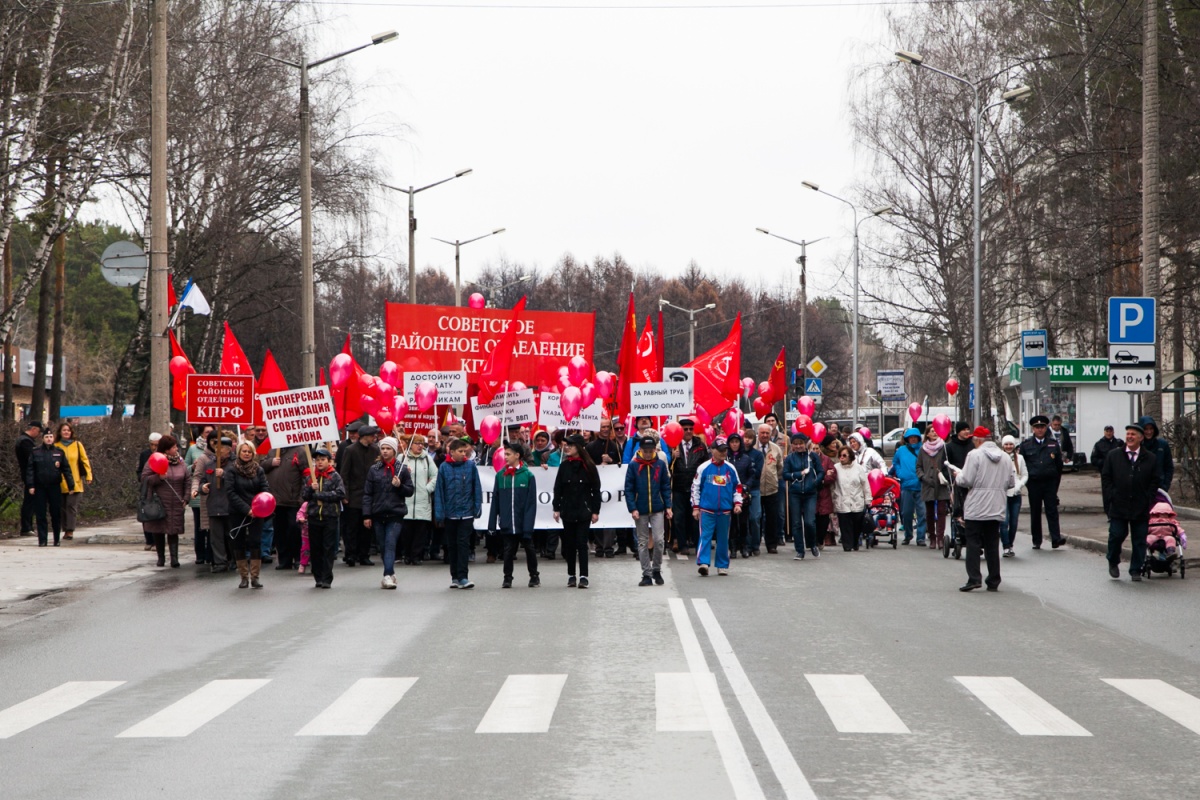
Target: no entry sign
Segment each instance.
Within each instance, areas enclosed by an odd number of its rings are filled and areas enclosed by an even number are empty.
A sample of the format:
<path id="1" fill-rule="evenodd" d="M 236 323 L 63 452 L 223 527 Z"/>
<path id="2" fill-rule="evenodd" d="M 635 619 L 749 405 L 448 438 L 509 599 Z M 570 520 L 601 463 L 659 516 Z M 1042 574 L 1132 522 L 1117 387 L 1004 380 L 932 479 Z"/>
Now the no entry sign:
<path id="1" fill-rule="evenodd" d="M 337 423 L 329 386 L 318 386 L 261 395 L 264 420 L 272 448 L 283 448 L 300 445 L 337 441 Z"/>
<path id="2" fill-rule="evenodd" d="M 239 426 L 247 426 L 253 423 L 254 397 L 254 376 L 211 375 L 189 374 L 187 378 L 186 420 L 188 424 L 205 424 Z"/>

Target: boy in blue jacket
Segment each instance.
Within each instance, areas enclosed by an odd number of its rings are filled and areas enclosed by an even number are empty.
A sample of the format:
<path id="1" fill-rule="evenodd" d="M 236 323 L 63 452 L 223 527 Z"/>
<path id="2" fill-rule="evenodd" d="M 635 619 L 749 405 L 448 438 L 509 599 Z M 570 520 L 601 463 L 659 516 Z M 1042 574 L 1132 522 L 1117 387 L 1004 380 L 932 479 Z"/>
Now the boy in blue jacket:
<path id="1" fill-rule="evenodd" d="M 916 427 L 909 427 L 903 434 L 904 444 L 897 448 L 889 474 L 901 483 L 901 495 L 900 518 L 904 533 L 903 545 L 911 544 L 914 532 L 914 515 L 916 540 L 917 546 L 925 546 L 926 525 L 924 504 L 921 498 L 921 482 L 916 469 L 920 449 L 921 433 Z"/>
<path id="2" fill-rule="evenodd" d="M 519 442 L 506 442 L 504 446 L 505 469 L 496 476 L 488 524 L 489 535 L 499 532 L 502 540 L 504 575 L 502 588 L 512 588 L 514 558 L 518 547 L 524 547 L 530 579 L 528 584 L 531 589 L 540 586 L 537 558 L 532 542 L 537 510 L 538 500 L 535 477 L 525 464 L 526 455 L 524 445 Z"/>
<path id="3" fill-rule="evenodd" d="M 664 585 L 661 568 L 665 540 L 665 518 L 669 519 L 672 515 L 671 477 L 667 464 L 656 454 L 657 440 L 653 435 L 644 435 L 637 440 L 638 450 L 627 468 L 625 482 L 625 497 L 628 509 L 635 522 L 638 552 L 643 576 L 638 586 Z"/>
<path id="4" fill-rule="evenodd" d="M 742 497 L 740 481 L 737 471 L 725 460 L 729 449 L 724 442 L 717 441 L 711 448 L 711 460 L 700 465 L 692 485 L 691 496 L 694 517 L 700 524 L 700 535 L 697 556 L 698 573 L 702 576 L 708 575 L 712 559 L 712 541 L 716 539 L 716 566 L 718 576 L 727 575 L 730 562 L 728 546 L 731 514 L 740 514 L 742 510 Z"/>
<path id="5" fill-rule="evenodd" d="M 453 439 L 449 445 L 448 456 L 439 469 L 434 494 L 434 515 L 437 523 L 444 526 L 447 558 L 452 576 L 451 589 L 471 589 L 475 585 L 468 580 L 468 557 L 474 522 L 482 514 L 482 488 L 476 463 L 469 458 L 471 444 L 463 439 Z"/>

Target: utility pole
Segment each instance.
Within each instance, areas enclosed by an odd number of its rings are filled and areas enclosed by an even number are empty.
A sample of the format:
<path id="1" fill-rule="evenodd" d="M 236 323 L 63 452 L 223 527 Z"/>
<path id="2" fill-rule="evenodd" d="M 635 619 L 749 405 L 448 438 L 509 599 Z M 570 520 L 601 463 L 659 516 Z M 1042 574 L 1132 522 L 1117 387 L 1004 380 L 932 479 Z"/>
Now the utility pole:
<path id="1" fill-rule="evenodd" d="M 1160 291 L 1160 226 L 1159 207 L 1160 185 L 1159 158 L 1159 121 L 1160 109 L 1158 63 L 1158 0 L 1144 0 L 1144 35 L 1142 89 L 1143 126 L 1142 135 L 1142 292 L 1144 296 L 1158 299 Z M 1155 372 L 1155 391 L 1145 395 L 1143 412 L 1157 419 L 1161 417 L 1161 368 L 1156 361 Z"/>
<path id="2" fill-rule="evenodd" d="M 13 335 L 11 329 L 5 338 L 2 364 L 4 373 L 3 380 L 3 402 L 2 415 L 5 420 L 12 421 L 15 416 L 15 408 L 13 400 L 13 370 L 12 343 Z M 6 311 L 12 305 L 12 284 L 13 278 L 11 244 L 12 239 L 10 235 L 6 240 L 3 252 L 3 307 Z"/>
<path id="3" fill-rule="evenodd" d="M 170 278 L 167 260 L 168 234 L 167 203 L 167 43 L 168 0 L 153 0 L 151 84 L 151 175 L 150 196 L 151 242 L 149 271 L 150 351 L 150 428 L 166 434 L 170 423 L 170 399 L 168 366 L 170 355 L 167 333 L 167 282 Z"/>
<path id="4" fill-rule="evenodd" d="M 806 393 L 805 381 L 807 369 L 806 364 L 806 318 L 807 304 L 806 271 L 807 256 L 806 252 L 807 242 L 801 242 L 801 254 L 797 259 L 800 269 L 800 340 L 799 359 L 801 378 L 801 383 L 796 395 L 801 396 Z M 785 414 L 787 409 L 785 404 Z"/>

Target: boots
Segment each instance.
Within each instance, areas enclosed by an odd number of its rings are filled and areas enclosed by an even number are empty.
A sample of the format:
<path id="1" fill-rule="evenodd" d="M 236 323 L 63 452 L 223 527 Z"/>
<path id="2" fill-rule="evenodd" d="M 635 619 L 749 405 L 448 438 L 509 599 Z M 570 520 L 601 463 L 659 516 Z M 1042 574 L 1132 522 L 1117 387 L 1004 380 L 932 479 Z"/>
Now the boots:
<path id="1" fill-rule="evenodd" d="M 165 534 L 153 534 L 155 545 L 157 552 L 157 567 L 165 567 Z"/>
<path id="2" fill-rule="evenodd" d="M 259 559 L 252 559 L 249 563 L 250 586 L 254 589 L 260 589 L 264 587 L 259 580 L 262 561 Z"/>
<path id="3" fill-rule="evenodd" d="M 936 537 L 936 548 L 943 551 L 945 543 L 945 534 L 937 534 Z"/>
<path id="4" fill-rule="evenodd" d="M 179 535 L 168 535 L 167 542 L 169 548 L 170 558 L 170 566 L 173 568 L 180 568 L 179 555 Z"/>
<path id="5" fill-rule="evenodd" d="M 238 588 L 243 589 L 249 587 L 249 565 L 247 561 L 242 559 L 236 561 L 238 572 L 241 578 Z"/>

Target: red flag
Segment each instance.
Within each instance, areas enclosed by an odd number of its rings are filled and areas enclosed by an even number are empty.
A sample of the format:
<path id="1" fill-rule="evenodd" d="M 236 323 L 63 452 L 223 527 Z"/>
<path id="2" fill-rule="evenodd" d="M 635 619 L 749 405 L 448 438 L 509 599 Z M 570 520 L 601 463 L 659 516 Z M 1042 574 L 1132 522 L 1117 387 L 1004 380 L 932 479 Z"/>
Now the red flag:
<path id="1" fill-rule="evenodd" d="M 174 409 L 182 411 L 186 410 L 186 376 L 195 372 L 194 368 L 179 344 L 172 330 L 168 330 L 172 353 L 172 358 L 181 357 L 188 361 L 186 370 L 177 375 L 172 374 L 172 405 Z"/>
<path id="2" fill-rule="evenodd" d="M 740 378 L 741 321 L 739 312 L 726 339 L 715 347 L 684 366 L 695 369 L 695 402 L 714 416 L 734 405 L 741 391 Z"/>
<path id="3" fill-rule="evenodd" d="M 225 375 L 246 375 L 253 376 L 254 372 L 246 355 L 237 340 L 227 320 L 224 324 L 224 337 L 220 371 Z"/>
<path id="4" fill-rule="evenodd" d="M 262 370 L 260 372 L 255 388 L 255 425 L 260 426 L 264 424 L 264 411 L 259 396 L 262 394 L 285 391 L 289 388 L 285 378 L 270 350 L 267 349 Z"/>
<path id="5" fill-rule="evenodd" d="M 773 365 L 768 381 L 770 385 L 769 393 L 766 399 L 772 405 L 786 398 L 787 388 L 786 363 L 786 348 L 782 346 L 779 354 Z"/>
<path id="6" fill-rule="evenodd" d="M 660 306 L 658 314 L 658 321 L 656 335 L 656 352 L 658 359 L 658 372 L 656 380 L 661 381 L 664 379 L 665 367 L 664 331 L 663 326 L 663 313 Z"/>
<path id="7" fill-rule="evenodd" d="M 168 274 L 167 279 L 167 297 L 168 309 L 170 309 L 177 305 L 178 301 L 174 287 L 172 278 Z"/>
<path id="8" fill-rule="evenodd" d="M 508 326 L 497 342 L 479 375 L 479 390 L 478 399 L 481 404 L 489 403 L 497 392 L 502 391 L 509 378 L 516 340 L 519 318 L 526 305 L 526 298 L 522 297 L 513 308 L 513 315 Z"/>
<path id="9" fill-rule="evenodd" d="M 644 330 L 639 338 L 635 353 L 632 382 L 637 383 L 658 381 L 660 360 L 657 353 L 654 332 L 651 323 L 651 317 L 648 316 Z"/>
<path id="10" fill-rule="evenodd" d="M 322 367 L 319 372 L 318 386 L 326 385 L 325 369 Z"/>
<path id="11" fill-rule="evenodd" d="M 617 371 L 616 411 L 619 418 L 624 419 L 630 412 L 630 384 L 633 380 L 635 368 L 634 358 L 638 339 L 634 295 L 631 290 L 629 298 L 626 318 L 623 330 L 620 348 L 617 361 Z"/>

